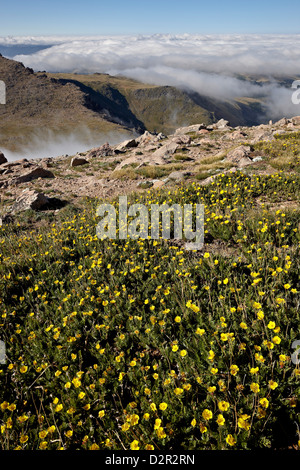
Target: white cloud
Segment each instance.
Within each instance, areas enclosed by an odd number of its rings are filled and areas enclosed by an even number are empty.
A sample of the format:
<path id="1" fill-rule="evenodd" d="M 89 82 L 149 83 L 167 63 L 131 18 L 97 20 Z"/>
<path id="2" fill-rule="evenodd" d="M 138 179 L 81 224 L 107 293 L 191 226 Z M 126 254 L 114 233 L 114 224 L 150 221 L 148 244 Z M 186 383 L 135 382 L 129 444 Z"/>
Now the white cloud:
<path id="1" fill-rule="evenodd" d="M 300 35 L 167 35 L 157 34 L 155 35 L 84 37 L 20 37 L 0 38 L 0 43 L 31 44 L 53 44 L 53 46 L 30 55 L 19 55 L 14 58 L 35 70 L 87 73 L 98 72 L 109 73 L 113 75 L 120 74 L 149 83 L 164 85 L 172 85 L 194 90 L 204 95 L 224 100 L 242 96 L 256 97 L 266 95 L 266 109 L 270 118 L 300 114 L 299 108 L 291 103 L 292 91 L 272 83 L 263 86 L 240 79 L 236 74 L 264 74 L 270 77 L 283 75 L 292 79 L 299 73 L 300 51 Z"/>
<path id="2" fill-rule="evenodd" d="M 74 155 L 77 153 L 86 151 L 94 147 L 98 147 L 109 141 L 110 145 L 117 145 L 121 140 L 125 140 L 133 137 L 133 133 L 125 131 L 123 132 L 110 132 L 106 134 L 92 131 L 86 127 L 82 126 L 75 129 L 74 132 L 64 134 L 46 129 L 37 131 L 31 135 L 27 143 L 19 144 L 19 150 L 12 151 L 2 146 L 1 149 L 9 161 L 17 160 L 25 158 L 30 159 L 56 157 L 54 156 Z"/>
<path id="3" fill-rule="evenodd" d="M 30 56 L 19 56 L 19 60 L 23 59 L 25 64 L 35 69 L 45 69 L 49 71 L 71 71 L 87 72 L 94 71 L 107 72 L 110 67 L 120 70 L 139 67 L 147 68 L 157 65 L 164 65 L 169 67 L 199 71 L 223 73 L 281 73 L 294 74 L 299 72 L 300 47 L 300 35 L 175 35 L 177 36 L 156 34 L 151 36 L 117 36 L 87 37 L 32 37 L 0 38 L 0 44 L 54 44 L 51 48 L 44 50 Z M 63 60 L 68 56 L 66 65 Z"/>

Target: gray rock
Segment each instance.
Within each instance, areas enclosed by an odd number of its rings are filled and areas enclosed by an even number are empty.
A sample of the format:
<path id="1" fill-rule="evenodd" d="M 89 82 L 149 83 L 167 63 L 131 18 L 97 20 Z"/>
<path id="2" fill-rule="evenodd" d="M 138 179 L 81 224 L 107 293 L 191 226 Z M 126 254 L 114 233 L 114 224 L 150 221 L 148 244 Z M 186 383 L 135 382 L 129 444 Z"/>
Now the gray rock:
<path id="1" fill-rule="evenodd" d="M 174 171 L 169 174 L 168 179 L 174 180 L 178 181 L 183 180 L 188 176 L 189 176 L 192 174 L 188 171 Z"/>
<path id="2" fill-rule="evenodd" d="M 178 135 L 187 134 L 191 132 L 197 132 L 201 130 L 206 128 L 206 127 L 203 123 L 201 124 L 197 124 L 184 127 L 179 128 L 175 131 L 175 135 Z"/>
<path id="3" fill-rule="evenodd" d="M 8 162 L 3 164 L 2 167 L 3 168 L 11 168 L 22 165 L 22 168 L 26 168 L 26 165 L 30 165 L 30 161 L 29 163 L 27 159 L 20 159 L 22 160 L 17 160 Z"/>
<path id="4" fill-rule="evenodd" d="M 213 127 L 217 129 L 221 129 L 228 128 L 229 126 L 229 121 L 228 121 L 224 119 L 220 119 L 218 122 L 213 125 Z"/>
<path id="5" fill-rule="evenodd" d="M 161 133 L 157 134 L 153 134 L 148 131 L 145 131 L 144 134 L 140 135 L 139 137 L 135 138 L 135 140 L 138 145 L 138 146 L 142 146 L 142 147 L 149 144 L 154 144 L 152 143 L 158 142 L 166 138 L 166 136 L 165 135 Z"/>
<path id="6" fill-rule="evenodd" d="M 108 142 L 102 145 L 102 146 L 91 149 L 86 155 L 87 158 L 103 157 L 110 156 L 114 155 L 114 151 Z"/>
<path id="7" fill-rule="evenodd" d="M 191 143 L 191 139 L 190 136 L 186 135 L 180 135 L 172 139 L 172 141 L 180 145 L 187 145 Z"/>
<path id="8" fill-rule="evenodd" d="M 165 181 L 161 180 L 156 180 L 153 184 L 153 189 L 158 189 L 165 185 Z"/>
<path id="9" fill-rule="evenodd" d="M 53 173 L 51 171 L 44 168 L 38 166 L 20 175 L 4 181 L 2 183 L 2 187 L 5 187 L 13 185 L 17 185 L 22 183 L 29 182 L 35 179 L 40 178 L 53 178 L 55 177 Z"/>
<path id="10" fill-rule="evenodd" d="M 144 134 L 141 135 L 135 139 L 135 140 L 138 145 L 148 143 L 154 139 L 155 137 L 156 136 L 148 131 L 145 131 Z"/>
<path id="11" fill-rule="evenodd" d="M 285 118 L 283 118 L 278 121 L 274 123 L 274 126 L 278 126 L 278 127 L 286 125 L 290 122 L 290 120 L 284 117 Z"/>
<path id="12" fill-rule="evenodd" d="M 263 131 L 257 130 L 259 131 L 255 131 L 253 137 L 251 138 L 251 142 L 253 143 L 257 143 L 261 141 L 269 142 L 270 141 L 274 140 L 273 132 L 269 131 Z M 257 126 L 260 127 L 262 126 Z"/>
<path id="13" fill-rule="evenodd" d="M 12 207 L 11 212 L 12 213 L 23 211 L 30 209 L 34 210 L 38 210 L 47 205 L 49 201 L 48 197 L 41 193 L 35 190 L 25 189 L 21 194 L 16 200 Z"/>
<path id="14" fill-rule="evenodd" d="M 70 166 L 73 167 L 84 165 L 88 163 L 88 159 L 87 161 L 85 158 L 77 156 L 76 156 L 72 158 Z"/>
<path id="15" fill-rule="evenodd" d="M 232 163 L 236 166 L 241 167 L 247 166 L 247 165 L 251 164 L 252 160 L 249 156 L 251 152 L 251 147 L 249 146 L 244 146 L 242 145 L 228 152 L 227 155 L 226 160 Z"/>
<path id="16" fill-rule="evenodd" d="M 43 158 L 42 160 L 41 158 L 40 165 L 43 166 L 44 168 L 48 168 L 52 167 L 52 163 L 53 163 L 51 158 Z"/>
<path id="17" fill-rule="evenodd" d="M 294 116 L 296 117 L 292 117 L 291 120 L 292 124 L 297 126 L 300 125 L 300 116 Z"/>
<path id="18" fill-rule="evenodd" d="M 120 152 L 127 150 L 129 148 L 134 148 L 138 146 L 138 141 L 137 143 L 136 139 L 130 139 L 121 143 L 115 147 L 115 151 Z"/>
<path id="19" fill-rule="evenodd" d="M 1 165 L 7 162 L 7 159 L 1 151 L 0 152 L 0 165 Z"/>
<path id="20" fill-rule="evenodd" d="M 173 141 L 169 142 L 164 145 L 156 150 L 152 155 L 154 159 L 157 158 L 166 158 L 174 154 L 178 148 L 180 146 L 175 142 L 171 142 Z"/>
<path id="21" fill-rule="evenodd" d="M 158 141 L 162 140 L 168 137 L 166 136 L 161 132 L 155 136 L 155 140 Z"/>
<path id="22" fill-rule="evenodd" d="M 238 130 L 233 132 L 229 134 L 227 134 L 223 137 L 227 139 L 225 140 L 239 140 L 237 139 L 243 140 L 246 136 L 247 138 L 247 134 L 244 132 Z M 223 138 L 222 139 L 223 141 Z"/>

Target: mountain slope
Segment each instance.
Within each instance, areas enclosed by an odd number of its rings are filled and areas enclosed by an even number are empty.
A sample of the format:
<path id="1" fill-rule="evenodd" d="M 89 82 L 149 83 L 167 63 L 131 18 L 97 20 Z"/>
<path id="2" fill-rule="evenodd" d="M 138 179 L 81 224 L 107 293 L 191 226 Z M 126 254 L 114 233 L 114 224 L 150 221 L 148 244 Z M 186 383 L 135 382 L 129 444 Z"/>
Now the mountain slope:
<path id="1" fill-rule="evenodd" d="M 256 125 L 260 123 L 259 117 L 262 113 L 261 104 L 259 100 L 244 98 L 228 101 L 222 101 L 206 97 L 192 91 L 182 90 L 172 86 L 160 86 L 146 84 L 120 76 L 113 77 L 107 74 L 96 73 L 92 75 L 55 73 L 46 75 L 57 79 L 65 83 L 70 82 L 85 90 L 91 97 L 91 106 L 101 103 L 106 106 L 113 120 L 117 116 L 128 125 L 138 124 L 137 131 L 141 126 L 152 132 L 163 132 L 167 134 L 173 132 L 176 128 L 201 122 L 205 124 L 210 124 L 222 118 L 228 119 L 233 126 L 242 125 Z M 126 105 L 121 107 L 119 97 L 121 93 Z M 134 114 L 135 120 L 131 121 Z"/>
<path id="2" fill-rule="evenodd" d="M 0 122 L 1 146 L 12 148 L 17 145 L 25 144 L 34 135 L 45 132 L 45 129 L 50 130 L 64 134 L 73 131 L 81 126 L 86 126 L 90 129 L 99 132 L 125 132 L 125 127 L 112 121 L 108 113 L 103 109 L 93 110 L 89 103 L 90 96 L 73 83 L 62 82 L 48 77 L 44 74 L 36 74 L 30 69 L 25 67 L 20 63 L 0 56 L 0 79 L 6 83 L 6 104 L 0 106 Z"/>
<path id="3" fill-rule="evenodd" d="M 206 126 L 224 117 L 232 126 L 260 124 L 258 116 L 262 114 L 260 101 L 252 99 L 242 98 L 238 100 L 222 101 L 202 96 L 192 91 L 181 90 L 171 86 L 159 86 L 143 83 L 123 77 L 97 73 L 89 75 L 35 72 L 20 63 L 0 56 L 0 79 L 7 84 L 7 105 L 0 105 L 0 143 L 2 147 L 12 150 L 27 144 L 35 135 L 41 141 L 49 130 L 64 136 L 73 133 L 80 134 L 81 129 L 87 129 L 97 136 L 110 136 L 122 133 L 127 136 L 136 133 L 140 134 L 145 131 L 171 133 L 177 128 L 203 122 Z"/>

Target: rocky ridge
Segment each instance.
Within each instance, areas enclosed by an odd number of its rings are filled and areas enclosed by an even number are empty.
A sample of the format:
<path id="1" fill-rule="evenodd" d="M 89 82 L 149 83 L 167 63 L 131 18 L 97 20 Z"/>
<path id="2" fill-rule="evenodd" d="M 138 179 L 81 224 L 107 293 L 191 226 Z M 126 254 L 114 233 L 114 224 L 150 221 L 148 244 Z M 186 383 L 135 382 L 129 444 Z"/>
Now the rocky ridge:
<path id="1" fill-rule="evenodd" d="M 201 124 L 178 128 L 172 135 L 154 134 L 147 131 L 138 137 L 113 146 L 108 143 L 79 154 L 70 156 L 66 155 L 53 158 L 27 159 L 8 161 L 0 151 L 0 213 L 2 224 L 9 220 L 9 214 L 14 215 L 26 209 L 39 210 L 48 209 L 59 210 L 59 201 L 75 203 L 82 197 L 108 198 L 139 191 L 198 180 L 202 185 L 208 184 L 220 173 L 251 170 L 257 173 L 274 173 L 275 169 L 269 165 L 264 154 L 254 149 L 254 145 L 259 142 L 272 142 L 277 134 L 286 134 L 300 131 L 300 116 L 289 119 L 284 118 L 277 122 L 251 127 L 231 127 L 228 121 L 223 119 L 212 125 Z"/>

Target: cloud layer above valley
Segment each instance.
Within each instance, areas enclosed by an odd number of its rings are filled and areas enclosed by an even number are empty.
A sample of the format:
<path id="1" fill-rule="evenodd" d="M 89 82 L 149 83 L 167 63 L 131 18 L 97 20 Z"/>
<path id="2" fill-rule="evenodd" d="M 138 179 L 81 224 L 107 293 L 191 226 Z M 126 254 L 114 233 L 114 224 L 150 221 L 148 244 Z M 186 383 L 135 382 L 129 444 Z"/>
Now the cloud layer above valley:
<path id="1" fill-rule="evenodd" d="M 59 156 L 74 155 L 92 148 L 100 146 L 108 142 L 112 145 L 116 145 L 122 140 L 130 139 L 136 135 L 130 131 L 101 133 L 91 130 L 85 126 L 78 126 L 73 132 L 67 133 L 61 133 L 46 129 L 37 131 L 31 134 L 26 142 L 18 145 L 18 148 L 13 151 L 1 146 L 1 150 L 9 161 L 17 160 L 25 158 L 29 159 L 48 158 Z M 1 135 L 0 140 L 1 143 Z"/>
<path id="2" fill-rule="evenodd" d="M 119 74 L 157 85 L 172 85 L 195 91 L 203 95 L 222 100 L 232 99 L 243 96 L 252 97 L 266 96 L 265 106 L 267 118 L 275 118 L 284 116 L 289 117 L 300 113 L 299 106 L 291 102 L 292 90 L 275 83 L 274 77 L 285 76 L 292 81 L 300 72 L 300 35 L 169 35 L 157 34 L 153 35 L 85 37 L 18 37 L 0 38 L 0 44 L 48 44 L 53 46 L 30 55 L 18 55 L 14 58 L 37 71 L 90 73 L 99 72 L 115 75 Z M 268 84 L 259 85 L 253 81 L 244 81 L 239 74 L 268 76 Z"/>

